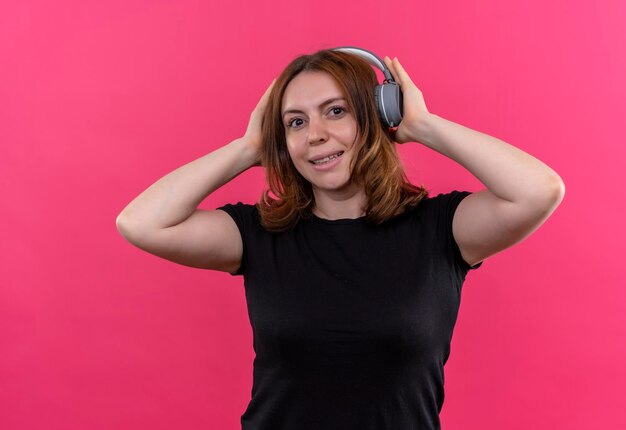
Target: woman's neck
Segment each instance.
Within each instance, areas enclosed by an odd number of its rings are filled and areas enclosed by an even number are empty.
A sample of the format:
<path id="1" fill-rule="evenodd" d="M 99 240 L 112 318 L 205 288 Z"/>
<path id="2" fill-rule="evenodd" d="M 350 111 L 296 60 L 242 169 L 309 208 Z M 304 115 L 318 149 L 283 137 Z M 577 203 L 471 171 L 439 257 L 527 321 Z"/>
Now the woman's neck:
<path id="1" fill-rule="evenodd" d="M 349 190 L 339 191 L 330 191 L 314 189 L 315 202 L 312 211 L 317 217 L 330 220 L 341 219 L 355 219 L 365 215 L 365 209 L 367 205 L 367 199 L 363 188 L 354 188 Z"/>

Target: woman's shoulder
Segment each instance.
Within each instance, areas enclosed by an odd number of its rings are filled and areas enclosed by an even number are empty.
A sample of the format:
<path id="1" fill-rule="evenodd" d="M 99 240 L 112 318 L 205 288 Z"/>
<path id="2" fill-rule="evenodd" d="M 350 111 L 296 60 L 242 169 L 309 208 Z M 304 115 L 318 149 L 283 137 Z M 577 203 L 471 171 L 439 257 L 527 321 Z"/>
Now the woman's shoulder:
<path id="1" fill-rule="evenodd" d="M 461 200 L 471 193 L 470 191 L 453 190 L 448 192 L 440 192 L 436 194 L 430 194 L 420 200 L 418 204 L 406 210 L 402 215 L 416 217 L 428 217 L 439 218 L 454 211 L 454 210 Z"/>
<path id="2" fill-rule="evenodd" d="M 242 203 L 244 202 L 239 201 L 235 203 L 227 203 L 220 206 L 216 209 L 225 210 L 231 210 L 251 212 L 257 211 L 256 204 Z"/>
<path id="3" fill-rule="evenodd" d="M 461 200 L 471 193 L 470 191 L 460 190 L 454 190 L 447 192 L 440 192 L 436 194 L 432 195 L 432 194 L 423 199 L 419 204 L 425 204 L 425 206 L 431 206 L 436 205 L 447 204 Z"/>
<path id="4" fill-rule="evenodd" d="M 258 224 L 260 220 L 258 209 L 256 204 L 244 203 L 240 201 L 236 203 L 227 203 L 216 208 L 218 210 L 223 210 L 232 217 L 239 226 Z"/>

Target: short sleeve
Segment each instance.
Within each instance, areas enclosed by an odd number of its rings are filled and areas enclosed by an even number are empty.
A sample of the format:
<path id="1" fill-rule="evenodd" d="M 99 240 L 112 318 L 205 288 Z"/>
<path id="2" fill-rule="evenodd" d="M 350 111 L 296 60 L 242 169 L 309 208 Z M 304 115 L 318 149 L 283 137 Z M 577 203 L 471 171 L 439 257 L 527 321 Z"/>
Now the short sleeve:
<path id="1" fill-rule="evenodd" d="M 235 273 L 229 273 L 233 276 L 243 275 L 246 269 L 248 256 L 248 246 L 250 234 L 253 229 L 253 224 L 257 213 L 255 206 L 239 202 L 236 204 L 226 204 L 216 209 L 226 212 L 232 219 L 233 219 L 239 230 L 242 239 L 243 247 L 243 251 L 241 263 L 239 268 Z"/>
<path id="2" fill-rule="evenodd" d="M 446 194 L 440 194 L 435 197 L 437 201 L 438 227 L 440 235 L 445 245 L 446 250 L 460 268 L 465 272 L 477 269 L 482 266 L 482 261 L 471 267 L 463 258 L 460 249 L 453 235 L 452 225 L 456 209 L 463 199 L 472 193 L 468 191 L 458 191 L 456 190 Z"/>

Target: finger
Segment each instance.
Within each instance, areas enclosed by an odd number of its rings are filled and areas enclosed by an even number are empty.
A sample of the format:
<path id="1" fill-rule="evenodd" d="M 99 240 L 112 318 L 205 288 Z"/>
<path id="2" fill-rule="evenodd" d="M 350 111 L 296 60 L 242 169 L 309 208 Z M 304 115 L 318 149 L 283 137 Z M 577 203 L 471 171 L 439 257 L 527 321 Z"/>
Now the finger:
<path id="1" fill-rule="evenodd" d="M 405 80 L 412 83 L 412 80 L 399 61 L 397 57 L 395 57 L 392 63 L 393 63 L 395 69 L 397 74 L 401 80 Z"/>
<path id="2" fill-rule="evenodd" d="M 270 85 L 265 91 L 263 94 L 263 96 L 261 98 L 269 97 L 270 93 L 271 91 L 272 93 L 272 87 L 273 89 L 275 82 L 276 84 L 276 78 L 274 78 L 274 79 Z"/>
<path id="3" fill-rule="evenodd" d="M 276 78 L 275 78 L 259 100 L 257 104 L 257 108 L 264 108 L 268 101 L 271 90 L 275 83 L 276 82 Z"/>
<path id="4" fill-rule="evenodd" d="M 277 79 L 275 77 L 263 95 L 263 97 L 268 96 Z"/>
<path id="5" fill-rule="evenodd" d="M 384 61 L 387 66 L 387 67 L 391 67 L 391 59 L 387 56 L 385 56 L 384 59 Z"/>

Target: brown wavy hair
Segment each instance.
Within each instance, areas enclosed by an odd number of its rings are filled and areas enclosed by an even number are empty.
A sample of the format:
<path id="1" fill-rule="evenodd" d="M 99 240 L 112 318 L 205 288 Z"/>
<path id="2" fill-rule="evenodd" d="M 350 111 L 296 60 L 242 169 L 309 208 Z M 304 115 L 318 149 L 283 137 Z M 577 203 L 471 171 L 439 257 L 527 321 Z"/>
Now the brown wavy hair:
<path id="1" fill-rule="evenodd" d="M 428 191 L 423 186 L 417 187 L 408 181 L 390 133 L 378 115 L 373 92 L 378 81 L 372 66 L 365 60 L 355 55 L 339 51 L 321 50 L 316 53 L 295 58 L 278 77 L 271 91 L 262 122 L 262 142 L 261 165 L 265 168 L 268 187 L 263 193 L 257 207 L 260 213 L 262 226 L 268 230 L 278 232 L 290 229 L 302 218 L 310 218 L 315 201 L 312 186 L 296 169 L 288 152 L 284 126 L 281 114 L 282 101 L 286 87 L 295 76 L 304 71 L 315 71 L 328 73 L 335 79 L 347 100 L 347 104 L 356 117 L 357 126 L 356 153 L 350 166 L 350 178 L 363 186 L 367 199 L 366 220 L 374 224 L 379 224 L 418 205 L 420 201 L 428 196 Z"/>

